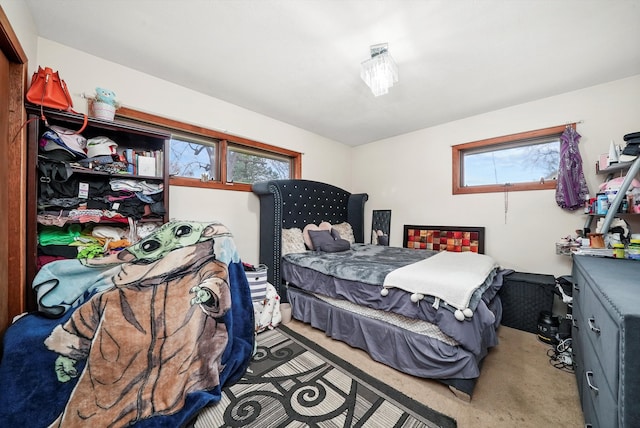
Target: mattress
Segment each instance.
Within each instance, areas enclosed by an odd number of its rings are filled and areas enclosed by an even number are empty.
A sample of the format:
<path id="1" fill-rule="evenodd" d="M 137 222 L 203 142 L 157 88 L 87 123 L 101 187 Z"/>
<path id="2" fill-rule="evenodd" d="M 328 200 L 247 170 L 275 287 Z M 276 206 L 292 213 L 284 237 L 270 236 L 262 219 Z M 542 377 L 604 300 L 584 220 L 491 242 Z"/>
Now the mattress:
<path id="1" fill-rule="evenodd" d="M 505 271 L 497 270 L 478 295 L 474 304 L 474 315 L 462 322 L 456 319 L 452 310 L 442 303 L 434 306 L 434 299 L 428 297 L 418 302 L 412 301 L 410 294 L 399 289 L 390 288 L 387 296 L 381 296 L 382 283 L 386 274 L 392 270 L 432 255 L 434 252 L 401 248 L 394 248 L 357 244 L 353 248 L 376 247 L 373 260 L 389 260 L 387 256 L 379 257 L 381 252 L 394 252 L 393 260 L 397 259 L 396 255 L 409 254 L 403 263 L 394 262 L 388 265 L 373 261 L 364 263 L 363 266 L 378 264 L 377 271 L 366 275 L 352 274 L 342 274 L 347 271 L 344 266 L 348 261 L 335 254 L 329 256 L 339 268 L 318 268 L 317 262 L 309 262 L 320 254 L 312 252 L 286 255 L 282 261 L 282 278 L 288 283 L 311 293 L 347 301 L 368 308 L 396 313 L 405 317 L 429 322 L 435 324 L 447 335 L 455 340 L 460 346 L 477 355 L 481 354 L 485 345 L 494 346 L 498 343 L 496 329 L 499 324 L 502 313 L 500 302 L 495 297 L 502 284 Z M 365 281 L 357 281 L 352 278 L 362 276 Z M 325 272 L 335 273 L 330 275 Z M 346 255 L 348 259 L 353 257 Z"/>

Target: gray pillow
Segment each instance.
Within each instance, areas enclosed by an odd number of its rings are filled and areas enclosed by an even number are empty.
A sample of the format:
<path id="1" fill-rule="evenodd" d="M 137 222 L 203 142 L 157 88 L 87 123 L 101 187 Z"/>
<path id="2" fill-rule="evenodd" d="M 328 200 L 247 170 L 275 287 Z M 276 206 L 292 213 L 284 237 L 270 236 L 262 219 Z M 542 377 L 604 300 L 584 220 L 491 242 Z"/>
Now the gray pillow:
<path id="1" fill-rule="evenodd" d="M 318 251 L 331 252 L 336 252 L 345 251 L 350 249 L 350 244 L 347 240 L 341 239 L 338 233 L 326 230 L 318 230 L 320 231 L 309 230 L 308 233 L 313 245 L 314 249 Z"/>

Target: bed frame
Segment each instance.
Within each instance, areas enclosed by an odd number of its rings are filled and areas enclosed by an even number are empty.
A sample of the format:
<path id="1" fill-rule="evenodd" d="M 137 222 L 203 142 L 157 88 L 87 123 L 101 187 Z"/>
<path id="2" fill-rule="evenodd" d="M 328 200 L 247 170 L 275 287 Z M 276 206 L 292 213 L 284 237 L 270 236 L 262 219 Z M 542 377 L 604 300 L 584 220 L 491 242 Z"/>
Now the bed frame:
<path id="1" fill-rule="evenodd" d="M 335 186 L 315 181 L 298 179 L 264 181 L 253 184 L 252 191 L 260 197 L 260 224 L 259 261 L 268 267 L 267 279 L 275 287 L 283 302 L 288 302 L 285 285 L 282 283 L 280 266 L 282 254 L 281 253 L 282 229 L 297 228 L 303 229 L 308 224 L 318 224 L 324 221 L 334 224 L 347 222 L 351 224 L 356 242 L 364 243 L 364 206 L 369 196 L 365 193 L 353 194 Z"/>
<path id="2" fill-rule="evenodd" d="M 260 199 L 260 246 L 259 253 L 260 263 L 267 265 L 269 282 L 275 286 L 283 302 L 288 302 L 287 289 L 281 278 L 281 230 L 296 227 L 302 229 L 308 224 L 318 224 L 324 220 L 334 225 L 346 221 L 351 224 L 356 242 L 364 243 L 364 205 L 368 199 L 367 193 L 353 194 L 334 186 L 324 183 L 307 180 L 295 180 L 288 179 L 255 183 L 251 189 Z M 414 226 L 405 226 L 403 247 L 428 248 L 440 250 L 484 252 L 484 227 Z M 433 379 L 447 385 L 460 398 L 469 401 L 476 383 L 477 379 Z M 351 344 L 346 336 L 342 339 L 352 346 L 360 347 L 356 344 Z M 478 363 L 481 368 L 483 355 Z"/>

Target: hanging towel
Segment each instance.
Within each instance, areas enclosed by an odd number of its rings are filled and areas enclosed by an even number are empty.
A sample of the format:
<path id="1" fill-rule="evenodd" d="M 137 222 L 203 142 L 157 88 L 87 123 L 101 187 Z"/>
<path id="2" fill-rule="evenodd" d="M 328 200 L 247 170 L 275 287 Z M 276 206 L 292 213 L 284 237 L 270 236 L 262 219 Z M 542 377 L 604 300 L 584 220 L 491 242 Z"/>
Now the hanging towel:
<path id="1" fill-rule="evenodd" d="M 589 193 L 583 171 L 582 166 L 582 161 L 578 146 L 578 142 L 581 137 L 573 127 L 567 126 L 560 138 L 561 142 L 560 149 L 560 159 L 556 192 L 556 201 L 561 208 L 571 210 L 575 210 L 584 206 L 584 201 Z"/>

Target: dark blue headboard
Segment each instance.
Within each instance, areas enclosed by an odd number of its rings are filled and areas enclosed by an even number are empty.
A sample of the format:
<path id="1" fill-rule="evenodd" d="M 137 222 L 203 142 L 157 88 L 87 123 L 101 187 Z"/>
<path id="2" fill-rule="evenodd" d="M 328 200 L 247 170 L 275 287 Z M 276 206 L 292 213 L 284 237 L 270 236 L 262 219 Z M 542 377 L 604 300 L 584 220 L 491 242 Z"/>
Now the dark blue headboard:
<path id="1" fill-rule="evenodd" d="M 265 181 L 253 184 L 252 191 L 260 197 L 260 244 L 259 255 L 260 263 L 268 266 L 268 280 L 277 290 L 283 301 L 287 301 L 286 292 L 281 280 L 280 266 L 281 254 L 281 230 L 296 227 L 302 229 L 308 224 L 318 224 L 324 221 L 334 224 L 347 222 L 351 224 L 356 242 L 364 243 L 364 205 L 368 198 L 368 194 L 352 194 L 338 187 L 328 184 L 309 180 L 295 179 Z"/>

